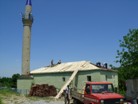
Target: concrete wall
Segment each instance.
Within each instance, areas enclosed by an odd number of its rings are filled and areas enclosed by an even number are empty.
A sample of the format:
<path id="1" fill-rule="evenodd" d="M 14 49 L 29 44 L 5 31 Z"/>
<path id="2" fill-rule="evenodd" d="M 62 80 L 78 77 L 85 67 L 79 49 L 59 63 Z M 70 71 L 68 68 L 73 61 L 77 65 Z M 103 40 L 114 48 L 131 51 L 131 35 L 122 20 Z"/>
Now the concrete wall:
<path id="1" fill-rule="evenodd" d="M 88 77 L 91 77 L 91 81 L 107 81 L 112 82 L 115 87 L 119 86 L 118 85 L 118 77 L 116 72 L 109 71 L 97 70 L 93 70 L 89 71 L 79 71 L 77 75 L 75 77 L 71 84 L 71 86 L 75 86 L 79 89 L 82 89 L 84 86 L 86 81 L 88 81 Z M 53 85 L 58 89 L 59 89 L 67 82 L 70 77 L 72 73 L 73 72 L 67 72 L 63 73 L 54 73 L 40 74 L 34 75 L 34 83 L 37 84 L 46 84 Z"/>
<path id="2" fill-rule="evenodd" d="M 58 89 L 56 90 L 60 90 L 62 87 L 68 80 L 72 74 L 72 72 L 66 72 L 62 73 L 53 73 L 39 74 L 33 75 L 34 79 L 19 79 L 17 83 L 17 87 L 19 90 L 22 89 L 24 90 L 20 90 L 23 92 L 21 93 L 26 93 L 26 91 L 29 91 L 32 84 L 32 83 L 37 84 L 46 84 L 53 85 Z M 92 81 L 108 81 L 113 83 L 114 87 L 118 87 L 118 77 L 117 73 L 112 71 L 96 70 L 91 70 L 87 71 L 79 71 L 77 75 L 75 77 L 71 84 L 71 88 L 72 86 L 76 86 L 81 91 L 82 87 L 83 89 L 85 85 L 85 82 L 89 81 L 88 80 L 88 76 L 91 80 Z"/>
<path id="3" fill-rule="evenodd" d="M 17 91 L 22 94 L 26 94 L 25 95 L 29 94 L 29 92 L 33 82 L 33 79 L 29 78 L 31 79 L 18 79 L 17 82 Z"/>
<path id="4" fill-rule="evenodd" d="M 100 77 L 101 81 L 105 81 L 112 82 L 114 86 L 114 87 L 118 87 L 118 76 L 117 72 L 109 71 L 100 71 Z"/>
<path id="5" fill-rule="evenodd" d="M 91 71 L 82 71 L 78 73 L 75 80 L 73 80 L 73 84 L 79 89 L 80 89 L 81 92 L 81 89 L 85 87 L 85 82 L 89 81 L 88 80 L 88 77 L 91 77 L 91 81 L 105 81 L 112 82 L 114 86 L 114 87 L 118 87 L 118 76 L 116 72 L 110 71 L 98 70 L 95 70 Z"/>
<path id="6" fill-rule="evenodd" d="M 88 80 L 87 76 L 88 77 L 91 77 L 91 81 L 100 81 L 100 73 L 97 71 L 80 71 L 77 75 L 75 80 L 74 81 L 74 85 L 79 89 L 81 89 L 85 87 L 85 82 L 89 81 Z"/>
<path id="7" fill-rule="evenodd" d="M 45 84 L 54 85 L 57 89 L 58 90 L 63 86 L 66 81 L 68 81 L 68 80 L 70 77 L 72 73 L 73 72 L 66 72 L 64 73 L 52 73 L 40 74 L 34 75 L 34 83 L 37 84 Z"/>

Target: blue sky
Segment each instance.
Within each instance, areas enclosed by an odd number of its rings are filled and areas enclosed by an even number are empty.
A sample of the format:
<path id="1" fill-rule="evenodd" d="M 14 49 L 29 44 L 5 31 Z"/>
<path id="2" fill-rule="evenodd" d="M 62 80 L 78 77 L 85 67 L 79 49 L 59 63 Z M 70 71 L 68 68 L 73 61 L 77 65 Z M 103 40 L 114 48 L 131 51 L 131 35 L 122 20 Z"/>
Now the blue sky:
<path id="1" fill-rule="evenodd" d="M 33 11 L 32 11 L 34 18 L 34 22 L 32 27 L 31 48 L 31 70 L 41 67 L 49 65 L 52 58 L 56 64 L 58 60 L 62 60 L 62 62 L 66 62 L 86 60 L 95 63 L 99 61 L 102 62 L 106 62 L 115 66 L 119 66 L 114 61 L 116 60 L 117 50 L 121 48 L 119 48 L 119 40 L 122 40 L 122 37 L 127 34 L 129 29 L 138 28 L 138 0 L 32 0 Z M 25 5 L 26 0 L 0 0 L 0 75 L 1 77 L 5 76 L 9 77 L 16 73 L 21 73 L 22 48 L 22 44 L 23 26 L 21 19 L 21 12 L 24 13 Z"/>

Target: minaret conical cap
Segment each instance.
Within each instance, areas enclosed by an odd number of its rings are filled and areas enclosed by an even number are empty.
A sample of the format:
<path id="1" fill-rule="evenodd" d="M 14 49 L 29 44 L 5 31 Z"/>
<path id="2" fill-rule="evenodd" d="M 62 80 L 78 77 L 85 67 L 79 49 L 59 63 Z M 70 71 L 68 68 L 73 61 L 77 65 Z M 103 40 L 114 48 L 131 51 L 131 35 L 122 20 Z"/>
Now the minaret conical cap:
<path id="1" fill-rule="evenodd" d="M 32 5 L 31 0 L 27 0 L 26 3 L 26 5 Z"/>

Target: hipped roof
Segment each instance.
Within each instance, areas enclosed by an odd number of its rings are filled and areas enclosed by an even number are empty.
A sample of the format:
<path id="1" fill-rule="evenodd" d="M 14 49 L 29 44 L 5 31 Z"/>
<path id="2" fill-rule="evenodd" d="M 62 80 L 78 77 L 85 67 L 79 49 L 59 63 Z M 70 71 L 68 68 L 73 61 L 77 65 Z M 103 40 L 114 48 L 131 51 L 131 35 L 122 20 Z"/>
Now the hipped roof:
<path id="1" fill-rule="evenodd" d="M 90 62 L 91 61 L 78 61 L 76 62 L 70 62 L 58 64 L 52 66 L 48 66 L 37 69 L 30 72 L 30 74 L 35 74 L 48 73 L 52 73 L 67 72 L 72 72 L 77 69 L 79 69 L 79 71 L 94 70 L 109 70 L 104 68 L 98 67 Z"/>

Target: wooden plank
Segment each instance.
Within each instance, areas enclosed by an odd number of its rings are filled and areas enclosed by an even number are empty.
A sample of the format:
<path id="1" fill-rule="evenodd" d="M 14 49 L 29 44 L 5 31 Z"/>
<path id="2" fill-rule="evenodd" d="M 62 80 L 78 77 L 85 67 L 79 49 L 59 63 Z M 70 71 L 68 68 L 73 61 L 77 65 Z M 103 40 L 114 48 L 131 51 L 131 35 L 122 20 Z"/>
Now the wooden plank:
<path id="1" fill-rule="evenodd" d="M 64 85 L 56 96 L 55 99 L 58 99 L 61 95 L 63 92 L 71 82 L 74 78 L 78 72 L 79 69 L 76 69 L 73 73 L 69 79 Z"/>

